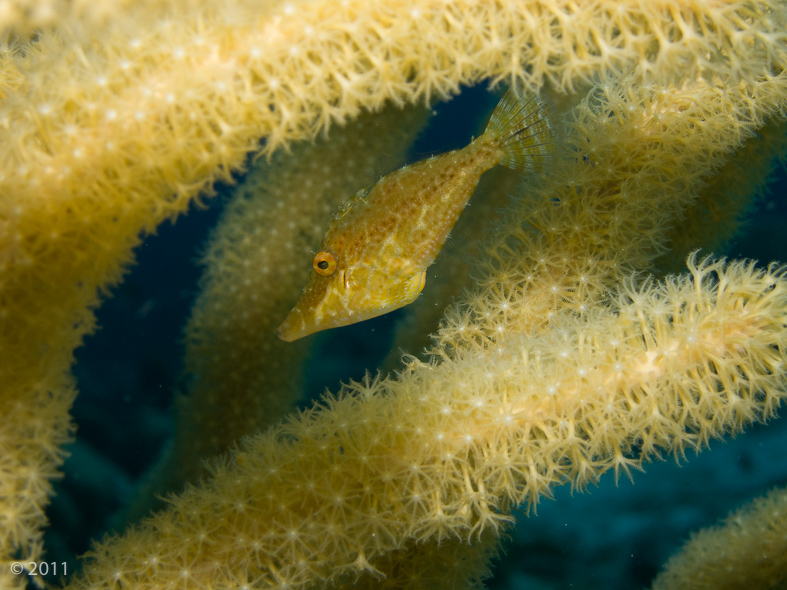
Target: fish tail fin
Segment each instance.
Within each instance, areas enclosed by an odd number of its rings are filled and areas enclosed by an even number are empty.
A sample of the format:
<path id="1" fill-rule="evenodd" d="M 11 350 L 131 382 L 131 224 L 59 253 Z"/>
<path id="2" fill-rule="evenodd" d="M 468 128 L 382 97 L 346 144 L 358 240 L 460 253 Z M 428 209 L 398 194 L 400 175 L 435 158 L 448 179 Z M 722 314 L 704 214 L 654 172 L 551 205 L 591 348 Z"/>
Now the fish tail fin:
<path id="1" fill-rule="evenodd" d="M 547 97 L 528 93 L 518 93 L 512 86 L 502 98 L 492 114 L 486 130 L 498 142 L 501 152 L 500 164 L 509 168 L 520 171 L 541 172 L 550 168 L 556 157 L 558 150 L 558 138 L 555 109 L 552 103 Z"/>

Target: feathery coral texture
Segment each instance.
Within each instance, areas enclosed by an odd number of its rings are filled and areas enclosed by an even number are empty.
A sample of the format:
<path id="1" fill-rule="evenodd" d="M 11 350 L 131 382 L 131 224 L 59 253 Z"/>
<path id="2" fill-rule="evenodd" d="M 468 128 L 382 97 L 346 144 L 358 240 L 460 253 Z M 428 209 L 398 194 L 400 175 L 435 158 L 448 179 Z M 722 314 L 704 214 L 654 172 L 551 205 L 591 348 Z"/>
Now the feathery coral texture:
<path id="1" fill-rule="evenodd" d="M 333 127 L 330 137 L 295 147 L 290 154 L 279 153 L 249 172 L 226 209 L 203 258 L 206 268 L 201 291 L 186 329 L 186 370 L 191 385 L 178 403 L 179 419 L 174 445 L 157 470 L 156 495 L 181 489 L 185 482 L 197 482 L 204 473 L 203 462 L 225 451 L 241 438 L 276 422 L 291 409 L 301 393 L 303 366 L 309 343 L 287 344 L 274 337 L 278 326 L 304 285 L 323 232 L 336 207 L 361 186 L 373 185 L 379 170 L 388 170 L 402 163 L 404 153 L 426 121 L 426 109 L 403 110 L 390 107 L 373 116 L 366 114 L 341 128 Z"/>
<path id="2" fill-rule="evenodd" d="M 758 341 L 739 320 L 760 324 L 748 295 L 759 293 L 784 305 L 784 286 L 775 275 L 759 275 L 749 267 L 736 266 L 721 277 L 719 302 L 707 277 L 721 267 L 695 269 L 698 283 L 704 275 L 708 294 L 683 281 L 642 293 L 629 289 L 630 302 L 611 310 L 598 305 L 603 286 L 629 275 L 628 265 L 643 264 L 658 251 L 665 219 L 653 214 L 689 201 L 697 178 L 709 173 L 753 127 L 727 125 L 725 113 L 734 105 L 743 109 L 750 97 L 703 84 L 703 88 L 655 93 L 634 87 L 599 87 L 576 112 L 570 141 L 582 155 L 586 150 L 600 161 L 625 162 L 629 168 L 599 166 L 593 158 L 577 157 L 543 191 L 545 195 L 567 185 L 565 178 L 579 179 L 582 191 L 568 184 L 558 202 L 536 197 L 510 213 L 503 237 L 492 242 L 484 279 L 443 328 L 443 363 L 412 365 L 400 380 L 357 387 L 356 396 L 328 402 L 332 412 L 313 411 L 314 418 L 287 428 L 276 443 L 273 433 L 235 459 L 252 480 L 272 471 L 275 479 L 257 479 L 251 488 L 266 490 L 266 498 L 243 486 L 241 474 L 226 465 L 214 485 L 233 480 L 238 508 L 260 514 L 260 519 L 241 518 L 225 535 L 257 542 L 256 561 L 265 550 L 255 539 L 271 539 L 271 569 L 255 569 L 235 547 L 237 569 L 249 577 L 231 582 L 314 583 L 308 572 L 327 578 L 385 571 L 386 555 L 417 540 L 430 543 L 497 530 L 508 521 L 511 505 L 523 500 L 535 501 L 551 484 L 567 480 L 582 487 L 606 469 L 629 470 L 664 446 L 680 457 L 687 448 L 697 448 L 714 435 L 771 412 L 781 386 L 783 310 L 764 314 L 776 331 L 746 354 L 739 343 Z M 204 493 L 189 491 L 163 519 L 181 521 L 184 512 L 202 513 L 192 502 L 214 502 L 229 491 L 208 486 Z M 109 555 L 132 555 L 134 546 L 150 546 L 149 527 L 118 542 Z M 683 131 L 694 120 L 705 121 L 709 130 L 725 129 L 724 142 Z M 722 364 L 733 349 L 761 368 Z M 545 335 L 523 340 L 525 332 L 544 327 L 533 319 L 542 314 L 551 320 Z M 280 549 L 286 534 L 298 539 L 287 558 Z M 537 234 L 517 229 L 526 218 L 542 230 Z M 96 585 L 103 576 L 101 558 L 89 582 Z M 751 306 L 737 320 L 729 313 L 744 303 Z M 326 455 L 310 463 L 314 447 L 324 446 Z M 276 446 L 291 438 L 299 442 L 286 452 Z M 602 214 L 622 222 L 598 226 Z M 531 241 L 532 234 L 549 241 L 549 249 Z M 599 249 L 597 257 L 587 256 L 589 240 Z M 727 301 L 731 284 L 744 291 Z M 272 521 L 283 530 L 255 529 Z M 123 568 L 130 576 L 140 565 L 136 563 Z M 296 488 L 305 488 L 307 497 L 296 499 Z M 609 244 L 629 244 L 625 254 Z M 663 112 L 674 115 L 656 119 L 648 113 Z M 631 455 L 632 445 L 640 445 L 642 455 Z M 743 374 L 754 387 L 736 381 Z M 610 124 L 611 111 L 623 113 Z M 666 201 L 664 185 L 674 187 Z M 139 573 L 160 580 L 163 574 Z M 586 266 L 574 269 L 577 258 Z M 278 471 L 291 463 L 293 471 Z M 487 349 L 480 357 L 473 348 Z"/>
<path id="3" fill-rule="evenodd" d="M 690 266 L 692 274 L 620 293 L 611 310 L 581 318 L 565 314 L 545 336 L 505 338 L 490 355 L 461 354 L 449 362 L 411 365 L 398 380 L 367 380 L 349 385 L 342 393 L 287 424 L 250 439 L 231 461 L 216 467 L 215 477 L 204 488 L 187 490 L 174 506 L 122 537 L 97 546 L 79 588 L 118 588 L 153 580 L 161 588 L 185 578 L 213 586 L 303 587 L 344 576 L 374 572 L 378 557 L 413 540 L 473 539 L 508 522 L 513 504 L 535 500 L 553 484 L 568 480 L 582 486 L 609 469 L 627 472 L 666 445 L 679 455 L 730 429 L 772 414 L 784 392 L 787 357 L 787 282 L 781 269 L 757 270 L 747 263 L 706 262 Z"/>
<path id="4" fill-rule="evenodd" d="M 777 489 L 730 514 L 720 525 L 702 530 L 695 534 L 679 554 L 669 560 L 664 570 L 654 582 L 653 590 L 733 590 L 744 588 L 751 590 L 767 590 L 783 587 L 787 576 L 787 490 Z"/>
<path id="5" fill-rule="evenodd" d="M 73 350 L 94 326 L 93 311 L 100 293 L 119 281 L 139 237 L 180 212 L 217 179 L 229 180 L 262 137 L 266 154 L 390 100 L 400 103 L 451 95 L 463 85 L 486 78 L 515 81 L 534 91 L 546 82 L 562 93 L 599 81 L 596 92 L 619 106 L 606 112 L 609 125 L 627 113 L 633 116 L 618 131 L 643 163 L 664 118 L 671 118 L 676 153 L 661 161 L 687 172 L 682 176 L 648 163 L 644 177 L 628 164 L 629 151 L 612 151 L 613 160 L 594 158 L 558 196 L 558 205 L 569 195 L 590 207 L 565 209 L 598 230 L 576 230 L 576 244 L 585 240 L 591 255 L 569 245 L 559 254 L 550 250 L 558 235 L 542 215 L 539 275 L 550 278 L 531 312 L 507 301 L 515 292 L 502 279 L 515 268 L 494 263 L 481 290 L 457 307 L 439 335 L 445 364 L 409 370 L 397 388 L 418 400 L 432 373 L 456 370 L 459 376 L 500 367 L 496 346 L 546 323 L 534 314 L 556 321 L 565 299 L 583 318 L 625 276 L 652 258 L 645 248 L 619 262 L 613 241 L 603 241 L 608 227 L 624 233 L 632 210 L 623 201 L 639 187 L 647 194 L 682 194 L 711 170 L 705 156 L 717 163 L 769 117 L 785 115 L 785 2 L 714 0 L 687 5 L 676 0 L 481 2 L 473 0 L 321 0 L 294 3 L 176 2 L 110 6 L 100 28 L 78 10 L 55 9 L 63 17 L 52 30 L 38 31 L 29 45 L 14 41 L 0 63 L 0 192 L 0 414 L 0 501 L 1 585 L 19 588 L 24 579 L 10 576 L 7 559 L 38 560 L 43 509 L 71 427 L 67 412 L 76 392 L 69 371 Z M 291 536 L 268 563 L 271 584 L 284 569 L 297 579 L 336 578 L 344 568 L 365 569 L 371 552 L 401 544 L 405 531 L 419 538 L 476 532 L 509 518 L 501 510 L 524 493 L 516 472 L 490 471 L 491 481 L 511 492 L 487 492 L 485 480 L 464 482 L 465 512 L 445 513 L 439 496 L 422 497 L 418 485 L 434 492 L 417 468 L 408 479 L 391 483 L 410 494 L 402 514 L 429 516 L 422 525 L 392 523 L 393 538 L 376 537 L 380 549 L 342 540 L 337 571 L 312 563 L 299 570 L 299 531 L 309 524 L 287 512 L 272 524 Z M 158 567 L 140 552 L 183 549 L 168 567 L 207 582 L 208 572 L 225 579 L 229 570 L 191 561 L 199 554 L 201 517 L 180 509 L 167 512 L 132 536 L 148 543 L 95 565 L 112 585 Z M 766 360 L 738 358 L 738 343 L 705 353 L 755 365 L 749 376 L 768 388 L 753 413 L 767 414 L 782 385 L 760 372 L 781 344 L 755 349 Z M 682 115 L 697 106 L 696 91 L 733 126 Z M 342 495 L 318 509 L 327 526 L 346 515 Z M 652 225 L 640 214 L 649 242 L 662 249 L 665 219 Z M 252 559 L 257 541 L 237 534 L 222 550 L 248 542 L 248 554 L 227 554 L 232 560 Z M 506 235 L 523 242 L 520 217 L 498 240 L 497 251 L 506 254 Z M 767 278 L 734 266 L 738 288 Z M 485 448 L 502 452 L 505 432 L 492 429 Z M 217 478 L 210 489 L 227 489 L 222 506 L 236 506 L 228 481 Z M 370 406 L 346 398 L 330 403 L 351 413 Z M 361 511 L 388 501 L 357 492 Z M 444 483 L 455 493 L 462 461 L 445 461 L 457 469 Z M 248 466 L 289 456 L 283 451 L 280 458 L 241 454 Z M 360 433 L 375 434 L 361 423 L 346 442 L 365 445 Z M 39 22 L 23 15 L 11 19 L 23 32 Z M 197 528 L 194 536 L 174 532 L 177 519 Z M 417 457 L 419 451 L 387 433 L 390 442 Z M 192 490 L 182 500 L 214 510 Z M 690 355 L 683 360 L 697 363 L 693 376 L 712 361 Z M 659 100 L 673 92 L 684 93 L 683 103 Z M 507 400 L 496 398 L 496 416 L 505 416 Z M 334 428 L 343 433 L 349 423 L 337 414 Z M 593 208 L 591 194 L 605 198 L 608 206 Z M 479 347 L 493 356 L 479 360 L 469 350 Z M 389 523 L 371 520 L 365 526 L 388 530 Z M 582 150 L 605 145 L 603 133 Z M 711 370 L 696 387 L 718 392 L 707 383 Z M 151 540 L 153 527 L 170 542 Z M 731 405 L 749 408 L 729 391 Z M 540 483 L 552 476 L 533 467 Z M 526 268 L 508 278 L 528 279 Z M 542 431 L 538 418 L 526 432 Z M 467 380 L 487 391 L 477 375 Z M 573 456 L 583 456 L 581 436 Z M 745 394 L 757 386 L 737 383 Z M 497 302 L 491 310 L 481 291 Z M 773 294 L 783 289 L 774 275 Z M 399 393 L 380 397 L 393 404 Z M 260 523 L 240 518 L 250 528 Z"/>

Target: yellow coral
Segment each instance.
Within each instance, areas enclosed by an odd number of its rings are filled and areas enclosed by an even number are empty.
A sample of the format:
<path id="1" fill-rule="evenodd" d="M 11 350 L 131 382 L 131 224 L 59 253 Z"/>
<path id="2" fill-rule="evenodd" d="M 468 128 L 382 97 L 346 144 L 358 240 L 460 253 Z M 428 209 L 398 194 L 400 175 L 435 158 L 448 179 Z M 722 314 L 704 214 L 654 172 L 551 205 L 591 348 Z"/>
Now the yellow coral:
<path id="1" fill-rule="evenodd" d="M 581 318 L 564 314 L 545 337 L 508 337 L 487 355 L 461 354 L 441 363 L 412 364 L 398 380 L 359 382 L 288 424 L 248 440 L 232 460 L 217 467 L 213 479 L 202 488 L 188 490 L 168 509 L 121 537 L 98 545 L 77 588 L 115 588 L 152 583 L 162 588 L 186 578 L 190 586 L 244 587 L 305 587 L 353 574 L 374 574 L 382 557 L 412 541 L 471 540 L 505 525 L 513 504 L 535 500 L 553 484 L 567 479 L 581 486 L 608 469 L 627 471 L 665 445 L 680 455 L 686 447 L 695 448 L 728 427 L 736 429 L 747 420 L 771 414 L 785 390 L 787 283 L 781 270 L 757 271 L 750 265 L 706 262 L 691 266 L 692 276 L 621 293 L 612 309 Z M 639 458 L 632 457 L 631 445 L 643 447 Z"/>
<path id="2" fill-rule="evenodd" d="M 374 116 L 366 115 L 314 143 L 296 146 L 290 154 L 277 153 L 272 161 L 251 171 L 240 185 L 214 233 L 203 259 L 206 269 L 201 291 L 186 329 L 186 371 L 190 383 L 178 404 L 178 423 L 174 444 L 157 468 L 150 484 L 156 488 L 141 495 L 138 510 L 143 516 L 155 495 L 180 490 L 187 481 L 198 481 L 204 473 L 203 462 L 225 451 L 241 438 L 280 420 L 301 396 L 303 366 L 309 347 L 301 344 L 288 346 L 275 337 L 276 327 L 291 306 L 310 269 L 307 263 L 320 242 L 321 234 L 336 207 L 359 187 L 375 182 L 375 171 L 400 165 L 403 151 L 420 130 L 427 114 L 423 108 L 410 113 L 391 107 Z"/>
<path id="3" fill-rule="evenodd" d="M 658 234 L 634 229 L 665 226 L 653 213 L 689 200 L 694 184 L 687 179 L 711 173 L 716 161 L 747 135 L 747 126 L 721 125 L 726 109 L 716 107 L 713 99 L 735 100 L 715 86 L 658 93 L 632 86 L 600 89 L 577 110 L 569 140 L 579 147 L 585 137 L 599 156 L 630 154 L 608 169 L 589 158 L 578 158 L 541 191 L 560 195 L 560 202 L 538 198 L 508 216 L 507 238 L 491 241 L 485 276 L 446 320 L 431 363 L 411 362 L 400 378 L 356 384 L 290 424 L 253 439 L 203 487 L 186 492 L 173 506 L 124 536 L 99 546 L 79 587 L 112 587 L 110 572 L 121 571 L 126 584 L 170 583 L 169 571 L 190 551 L 189 579 L 216 584 L 302 587 L 328 580 L 363 579 L 405 570 L 420 579 L 401 559 L 417 541 L 432 546 L 456 537 L 464 541 L 494 538 L 510 519 L 510 508 L 521 502 L 534 502 L 554 484 L 567 481 L 581 488 L 607 470 L 626 473 L 665 448 L 680 457 L 718 434 L 771 414 L 784 391 L 786 284 L 779 268 L 764 272 L 745 264 L 691 263 L 693 277 L 671 279 L 663 285 L 625 286 L 612 305 L 600 303 L 628 274 L 628 265 L 643 264 L 658 251 Z M 691 119 L 707 121 L 707 130 L 724 129 L 725 144 L 680 132 Z M 523 220 L 541 217 L 565 228 L 559 232 L 544 223 L 541 247 L 520 229 Z M 218 541 L 179 547 L 174 538 L 188 538 L 209 529 Z M 646 115 L 661 108 L 674 116 L 657 120 Z M 568 187 L 562 174 L 583 179 L 581 186 Z M 601 214 L 622 219 L 618 225 L 598 223 Z M 598 248 L 598 260 L 586 257 L 588 240 Z M 610 111 L 628 112 L 610 129 Z M 630 244 L 627 253 L 608 246 L 614 243 Z M 242 539 L 228 550 L 222 538 Z M 664 186 L 683 188 L 665 193 Z M 658 141 L 642 141 L 658 133 Z"/>
<path id="4" fill-rule="evenodd" d="M 470 349 L 492 350 L 488 336 L 548 327 L 534 312 L 564 306 L 585 316 L 632 267 L 647 263 L 653 254 L 641 242 L 623 264 L 602 245 L 605 231 L 627 236 L 627 214 L 638 214 L 650 246 L 664 247 L 662 228 L 625 203 L 639 189 L 689 195 L 692 182 L 710 172 L 705 159 L 710 155 L 718 162 L 768 117 L 785 114 L 785 2 L 776 0 L 681 2 L 596 1 L 482 2 L 467 0 L 383 0 L 373 3 L 320 1 L 278 4 L 174 2 L 108 6 L 100 28 L 80 10 L 63 10 L 53 29 L 39 31 L 27 45 L 19 37 L 3 55 L 0 93 L 5 96 L 0 112 L 0 394 L 2 557 L 38 558 L 43 506 L 70 427 L 67 412 L 75 394 L 69 371 L 73 350 L 93 327 L 98 294 L 119 280 L 141 232 L 152 232 L 162 219 L 174 216 L 216 179 L 228 179 L 263 137 L 266 153 L 391 100 L 401 103 L 450 95 L 462 85 L 483 79 L 514 80 L 535 91 L 545 83 L 564 93 L 599 81 L 596 92 L 613 106 L 597 120 L 611 125 L 631 107 L 634 111 L 619 131 L 643 166 L 642 174 L 619 151 L 613 160 L 594 160 L 592 150 L 608 147 L 596 131 L 587 147 L 589 163 L 557 197 L 561 203 L 573 195 L 589 207 L 570 210 L 580 227 L 597 227 L 597 233 L 577 230 L 575 244 L 588 237 L 591 254 L 570 245 L 561 255 L 550 250 L 556 239 L 548 212 L 539 215 L 542 263 L 533 311 L 510 303 L 522 293 L 501 287 L 515 268 L 507 264 L 504 238 L 492 246 L 504 266 L 489 265 L 484 282 L 453 313 L 439 335 L 446 370 L 474 384 L 480 374 L 500 367 L 471 364 Z M 467 513 L 446 514 L 438 498 L 408 495 L 410 516 L 431 515 L 396 539 L 447 535 L 455 524 L 463 534 L 507 518 L 493 509 L 521 496 L 496 496 L 474 484 L 465 489 Z M 672 137 L 684 138 L 683 152 L 650 164 L 644 154 L 660 140 L 660 120 L 670 117 Z M 358 553 L 355 531 L 345 538 L 339 568 L 364 568 L 374 549 Z M 725 113 L 733 129 L 690 116 L 697 103 L 696 88 L 712 113 Z M 132 572 L 121 563 L 141 556 L 139 547 L 117 557 L 115 582 L 150 571 L 150 563 Z M 187 568 L 193 548 L 184 545 L 190 537 L 172 532 L 184 554 L 174 558 L 180 569 L 204 578 L 208 570 Z M 413 369 L 399 387 L 417 390 L 429 382 L 430 369 Z M 581 192 L 602 165 L 610 181 Z M 329 522 L 344 515 L 341 502 L 320 509 Z M 179 511 L 160 516 L 159 531 L 172 531 Z M 2 565 L 0 583 L 8 588 L 22 583 Z M 300 558 L 297 533 L 289 540 L 290 557 Z M 495 472 L 498 483 L 514 476 L 500 464 Z M 275 520 L 285 533 L 305 524 Z M 492 311 L 517 310 L 486 320 L 491 292 Z M 22 32 L 38 21 L 14 17 Z M 311 578 L 338 576 L 342 571 L 319 570 Z M 272 570 L 301 567 L 274 559 Z M 357 404 L 349 397 L 335 404 L 350 411 Z M 595 208 L 587 194 L 599 196 L 608 206 Z M 530 238 L 509 228 L 503 231 L 522 241 Z M 691 176 L 668 173 L 674 163 Z M 203 502 L 193 491 L 182 502 Z M 677 102 L 659 95 L 684 92 Z M 742 283 L 754 276 L 735 268 Z M 357 432 L 345 444 L 364 444 Z M 763 380 L 776 396 L 779 385 Z M 463 326 L 471 328 L 473 339 L 461 334 Z M 422 481 L 418 465 L 414 485 Z"/>
<path id="5" fill-rule="evenodd" d="M 777 489 L 732 513 L 720 525 L 695 533 L 679 554 L 671 558 L 652 586 L 654 590 L 702 590 L 706 589 L 719 590 L 746 588 L 752 590 L 765 590 L 782 587 L 787 579 L 787 539 L 783 533 L 787 524 L 787 494 L 784 489 Z"/>

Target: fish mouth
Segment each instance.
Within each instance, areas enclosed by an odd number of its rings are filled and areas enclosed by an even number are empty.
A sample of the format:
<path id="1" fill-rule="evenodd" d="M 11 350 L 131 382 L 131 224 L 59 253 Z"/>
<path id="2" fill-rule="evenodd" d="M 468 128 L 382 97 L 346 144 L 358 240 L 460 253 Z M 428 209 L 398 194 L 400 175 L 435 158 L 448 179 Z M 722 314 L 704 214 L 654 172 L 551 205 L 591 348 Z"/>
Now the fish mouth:
<path id="1" fill-rule="evenodd" d="M 346 325 L 353 322 L 342 321 L 324 322 L 320 322 L 312 320 L 297 309 L 293 309 L 276 331 L 279 339 L 286 342 L 292 342 L 313 334 L 322 331 Z"/>
<path id="2" fill-rule="evenodd" d="M 291 333 L 289 327 L 282 325 L 277 328 L 277 335 L 280 340 L 287 342 L 291 342 L 298 339 L 300 337 Z"/>
<path id="3" fill-rule="evenodd" d="M 311 334 L 314 331 L 307 331 L 304 327 L 304 322 L 294 322 L 292 318 L 293 314 L 291 311 L 277 330 L 277 335 L 280 340 L 287 342 L 292 342 Z"/>
<path id="4" fill-rule="evenodd" d="M 292 342 L 321 331 L 335 326 L 327 325 L 315 321 L 311 313 L 308 312 L 304 313 L 297 304 L 285 318 L 281 325 L 277 328 L 277 335 L 280 340 L 287 342 Z"/>

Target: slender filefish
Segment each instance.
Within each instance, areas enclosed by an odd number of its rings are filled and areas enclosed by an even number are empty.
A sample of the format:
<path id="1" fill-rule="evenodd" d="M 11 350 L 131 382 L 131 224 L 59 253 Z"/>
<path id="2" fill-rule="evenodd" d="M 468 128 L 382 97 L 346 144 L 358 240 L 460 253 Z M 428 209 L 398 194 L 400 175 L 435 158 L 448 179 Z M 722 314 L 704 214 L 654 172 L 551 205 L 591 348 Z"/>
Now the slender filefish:
<path id="1" fill-rule="evenodd" d="M 552 162 L 557 150 L 554 109 L 548 98 L 519 92 L 512 87 L 502 98 L 494 110 L 484 133 L 464 148 L 435 156 L 401 168 L 384 176 L 369 190 L 363 189 L 342 205 L 327 228 L 319 250 L 312 260 L 312 270 L 301 297 L 277 330 L 281 340 L 293 341 L 319 331 L 360 322 L 410 304 L 416 299 L 424 287 L 427 268 L 433 263 L 479 182 L 481 175 L 498 164 L 523 172 L 542 172 Z"/>

